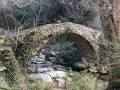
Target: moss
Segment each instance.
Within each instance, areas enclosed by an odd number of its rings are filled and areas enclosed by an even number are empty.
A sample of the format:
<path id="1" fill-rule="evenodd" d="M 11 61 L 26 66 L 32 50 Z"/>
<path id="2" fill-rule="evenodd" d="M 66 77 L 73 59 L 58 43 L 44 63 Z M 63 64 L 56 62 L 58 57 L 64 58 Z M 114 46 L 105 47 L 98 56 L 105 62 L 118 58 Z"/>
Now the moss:
<path id="1" fill-rule="evenodd" d="M 24 41 L 32 42 L 33 40 L 32 36 L 36 34 L 35 33 L 34 31 L 32 32 L 30 32 L 25 38 L 24 36 Z"/>

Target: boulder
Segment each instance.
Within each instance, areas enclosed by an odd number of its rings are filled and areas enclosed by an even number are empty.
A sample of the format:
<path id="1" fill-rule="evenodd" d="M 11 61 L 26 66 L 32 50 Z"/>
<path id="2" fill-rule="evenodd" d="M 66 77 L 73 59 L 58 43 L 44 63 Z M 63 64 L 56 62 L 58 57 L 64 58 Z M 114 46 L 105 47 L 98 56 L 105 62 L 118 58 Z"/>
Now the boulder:
<path id="1" fill-rule="evenodd" d="M 57 60 L 57 58 L 55 57 L 50 57 L 49 59 L 50 61 L 55 60 Z"/>
<path id="2" fill-rule="evenodd" d="M 46 55 L 43 55 L 41 52 L 39 55 L 38 61 L 40 61 L 44 63 L 45 63 L 46 59 L 46 57 L 45 59 Z"/>
<path id="3" fill-rule="evenodd" d="M 49 60 L 54 64 L 58 64 L 58 61 L 56 57 L 50 57 Z"/>
<path id="4" fill-rule="evenodd" d="M 30 76 L 34 78 L 41 79 L 46 82 L 53 82 L 51 77 L 49 75 L 41 73 L 37 74 L 30 74 Z"/>
<path id="5" fill-rule="evenodd" d="M 61 65 L 53 65 L 53 68 L 58 71 L 66 71 L 66 67 Z"/>
<path id="6" fill-rule="evenodd" d="M 58 62 L 62 65 L 67 65 L 67 63 L 63 60 L 65 59 L 59 58 Z"/>
<path id="7" fill-rule="evenodd" d="M 37 60 L 36 64 L 42 64 L 44 62 L 38 61 Z"/>
<path id="8" fill-rule="evenodd" d="M 93 73 L 97 73 L 98 72 L 97 67 L 91 67 L 90 66 L 89 71 Z"/>
<path id="9" fill-rule="evenodd" d="M 52 64 L 52 62 L 50 61 L 46 61 L 46 63 L 45 64 L 49 66 L 53 65 Z"/>
<path id="10" fill-rule="evenodd" d="M 44 59 L 45 59 L 45 56 L 47 56 L 41 53 L 39 53 L 39 58 Z"/>
<path id="11" fill-rule="evenodd" d="M 64 87 L 65 85 L 65 81 L 66 83 L 65 79 L 61 78 L 56 78 L 55 81 L 59 87 Z"/>
<path id="12" fill-rule="evenodd" d="M 33 60 L 34 61 L 38 61 L 38 56 L 35 56 Z"/>
<path id="13" fill-rule="evenodd" d="M 89 69 L 90 72 L 94 72 L 94 73 L 98 72 L 98 69 L 96 65 L 95 67 L 95 63 L 89 63 L 90 68 Z"/>
<path id="14" fill-rule="evenodd" d="M 42 73 L 48 71 L 53 71 L 55 70 L 51 67 L 45 67 L 43 68 L 37 68 L 36 72 L 38 73 Z"/>
<path id="15" fill-rule="evenodd" d="M 86 69 L 89 67 L 90 66 L 88 66 L 81 62 L 76 62 L 75 64 L 74 62 L 74 67 L 81 70 Z"/>
<path id="16" fill-rule="evenodd" d="M 36 64 L 37 69 L 38 68 L 49 67 L 52 65 L 48 64 L 43 64 L 37 63 L 39 64 Z"/>
<path id="17" fill-rule="evenodd" d="M 108 66 L 106 65 L 101 65 L 101 67 L 99 71 L 99 72 L 103 74 L 107 74 L 109 70 Z"/>
<path id="18" fill-rule="evenodd" d="M 41 49 L 42 54 L 46 55 L 45 54 L 45 49 Z"/>
<path id="19" fill-rule="evenodd" d="M 66 76 L 66 72 L 62 71 L 47 71 L 49 72 L 44 72 L 53 78 L 59 78 L 57 77 L 61 78 Z"/>
<path id="20" fill-rule="evenodd" d="M 82 63 L 86 64 L 84 65 L 89 65 L 89 62 L 87 62 L 86 58 L 82 57 Z"/>
<path id="21" fill-rule="evenodd" d="M 34 59 L 30 62 L 33 64 L 37 64 L 37 60 L 36 62 Z"/>

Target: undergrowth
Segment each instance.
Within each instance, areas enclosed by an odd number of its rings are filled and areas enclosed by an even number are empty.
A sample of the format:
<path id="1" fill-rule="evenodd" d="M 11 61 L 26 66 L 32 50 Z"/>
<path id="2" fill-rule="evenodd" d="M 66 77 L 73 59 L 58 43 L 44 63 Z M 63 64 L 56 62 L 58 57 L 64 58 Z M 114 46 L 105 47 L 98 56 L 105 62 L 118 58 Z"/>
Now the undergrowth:
<path id="1" fill-rule="evenodd" d="M 70 82 L 66 83 L 67 90 L 105 90 L 103 89 L 107 88 L 108 82 L 102 81 L 103 80 L 98 80 L 97 77 L 95 77 L 91 74 L 86 71 L 88 70 L 86 70 L 79 72 L 74 72 L 70 69 L 67 73 L 68 76 L 72 78 L 72 82 Z"/>

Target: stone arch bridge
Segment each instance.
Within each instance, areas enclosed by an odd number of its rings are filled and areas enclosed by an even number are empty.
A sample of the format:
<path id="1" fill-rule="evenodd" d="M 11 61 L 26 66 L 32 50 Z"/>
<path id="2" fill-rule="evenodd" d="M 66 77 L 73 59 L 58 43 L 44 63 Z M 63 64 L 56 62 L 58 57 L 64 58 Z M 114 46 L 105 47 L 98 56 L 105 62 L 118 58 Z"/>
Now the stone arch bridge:
<path id="1" fill-rule="evenodd" d="M 19 56 L 21 51 L 21 56 L 23 56 L 25 55 L 22 55 L 24 50 L 22 49 L 26 49 L 25 50 L 30 46 L 32 46 L 32 48 L 33 49 L 29 50 L 29 54 L 31 52 L 32 53 L 33 51 L 35 55 L 39 49 L 46 43 L 50 40 L 54 38 L 59 35 L 63 34 L 67 34 L 68 35 L 75 40 L 77 44 L 78 44 L 80 48 L 82 53 L 87 56 L 87 55 L 91 55 L 92 57 L 96 57 L 98 54 L 99 47 L 97 43 L 97 39 L 98 41 L 101 34 L 101 32 L 97 30 L 92 29 L 79 24 L 75 24 L 70 22 L 64 22 L 66 23 L 56 24 L 50 24 L 37 27 L 30 29 L 25 30 L 23 31 L 19 31 L 19 33 L 13 34 L 11 37 L 15 40 L 16 38 L 17 42 L 17 46 L 14 42 L 12 46 L 14 46 L 13 50 L 14 50 L 16 45 L 16 51 L 19 52 Z M 31 56 L 33 56 L 32 54 Z"/>
<path id="2" fill-rule="evenodd" d="M 63 34 L 67 34 L 77 42 L 80 47 L 81 51 L 86 55 L 97 55 L 98 51 L 99 48 L 97 44 L 97 39 L 98 41 L 101 34 L 101 32 L 97 30 L 92 29 L 79 24 L 69 23 L 71 22 L 65 22 L 67 23 L 55 24 L 51 24 L 45 25 L 38 27 L 26 30 L 19 32 L 18 36 L 17 36 L 19 41 L 23 43 L 24 44 L 33 44 L 31 45 L 37 49 L 43 46 L 45 43 L 59 35 Z"/>

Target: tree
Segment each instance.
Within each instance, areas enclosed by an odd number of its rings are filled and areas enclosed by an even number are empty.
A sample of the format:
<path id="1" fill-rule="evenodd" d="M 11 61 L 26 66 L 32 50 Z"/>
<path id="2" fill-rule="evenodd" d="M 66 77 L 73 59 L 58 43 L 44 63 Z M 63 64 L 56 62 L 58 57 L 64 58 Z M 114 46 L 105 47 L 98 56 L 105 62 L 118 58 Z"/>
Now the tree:
<path id="1" fill-rule="evenodd" d="M 101 19 L 103 31 L 105 40 L 106 40 L 107 44 L 106 49 L 108 61 L 109 69 L 109 76 L 110 74 L 109 83 L 109 89 L 112 89 L 113 90 L 114 88 L 118 90 L 119 88 L 120 90 L 120 74 L 119 76 L 120 70 L 120 59 L 119 54 L 120 54 L 118 45 L 116 45 L 120 43 L 118 42 L 119 38 L 120 24 L 120 0 L 100 0 L 100 5 Z"/>

